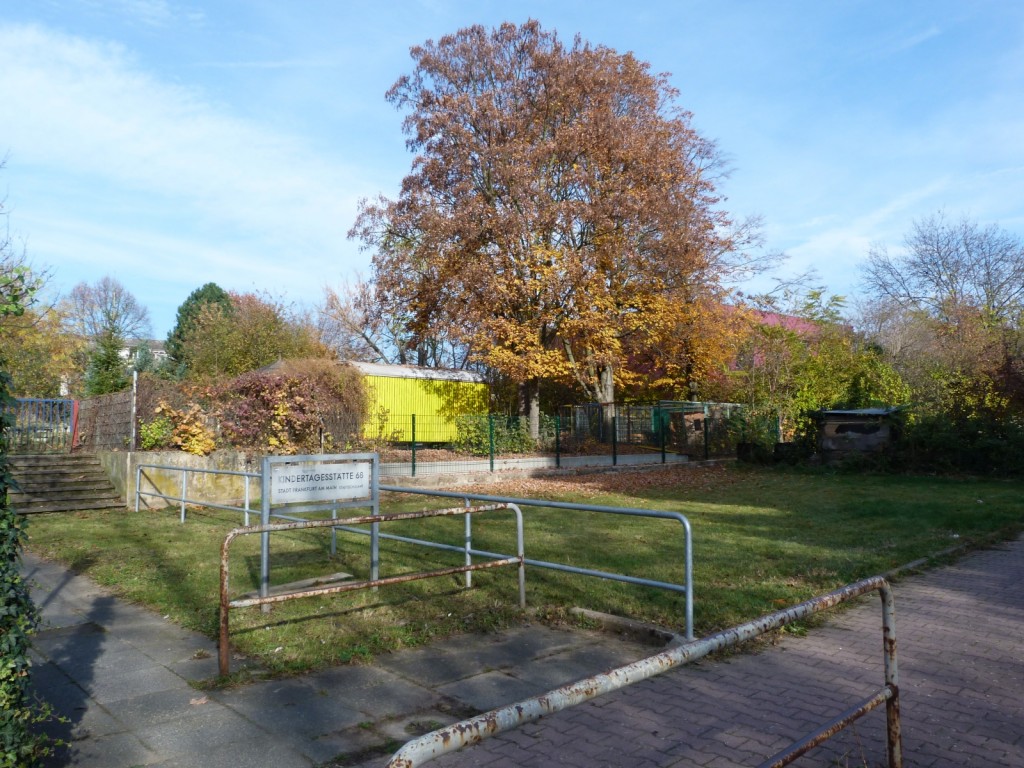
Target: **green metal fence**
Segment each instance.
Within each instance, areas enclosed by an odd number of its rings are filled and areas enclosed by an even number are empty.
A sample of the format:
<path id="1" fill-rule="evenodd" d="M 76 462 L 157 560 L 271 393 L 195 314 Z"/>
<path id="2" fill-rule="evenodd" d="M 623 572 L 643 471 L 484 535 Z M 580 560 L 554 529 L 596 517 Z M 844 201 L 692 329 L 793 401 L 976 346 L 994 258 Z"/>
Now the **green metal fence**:
<path id="1" fill-rule="evenodd" d="M 382 476 L 400 476 L 593 466 L 611 466 L 677 462 L 736 456 L 736 445 L 742 434 L 733 423 L 740 407 L 734 404 L 665 402 L 655 405 L 618 405 L 611 414 L 594 405 L 562 407 L 557 413 L 540 416 L 538 437 L 532 437 L 528 421 L 522 417 L 497 414 L 474 414 L 454 416 L 379 413 L 370 417 L 369 428 L 343 417 L 325 419 L 325 450 L 370 450 L 380 454 Z M 452 438 L 442 443 L 433 438 L 442 433 Z"/>

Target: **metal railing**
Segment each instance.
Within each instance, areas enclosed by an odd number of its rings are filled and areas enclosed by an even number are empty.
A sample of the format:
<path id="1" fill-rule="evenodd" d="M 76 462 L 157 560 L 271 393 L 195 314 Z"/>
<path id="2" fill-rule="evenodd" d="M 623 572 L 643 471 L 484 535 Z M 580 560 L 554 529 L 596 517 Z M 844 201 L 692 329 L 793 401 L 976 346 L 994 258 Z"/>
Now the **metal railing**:
<path id="1" fill-rule="evenodd" d="M 543 560 L 526 558 L 524 562 L 531 566 L 602 579 L 678 592 L 684 595 L 684 633 L 687 640 L 693 640 L 693 588 L 692 529 L 687 518 L 680 513 L 655 510 L 606 506 L 411 488 L 402 486 L 380 485 L 379 491 L 459 499 L 469 508 L 471 501 L 487 504 L 506 504 L 519 508 L 523 506 L 669 520 L 679 523 L 683 527 L 682 583 L 674 583 Z M 190 504 L 243 513 L 246 527 L 250 522 L 250 506 L 249 479 L 261 479 L 263 474 L 223 470 L 210 470 L 143 464 L 136 467 L 135 511 L 139 511 L 141 497 L 151 497 L 179 503 L 181 523 L 185 521 L 186 505 Z M 465 533 L 463 546 L 379 532 L 376 525 L 370 530 L 352 527 L 352 518 L 336 519 L 337 510 L 349 506 L 376 506 L 376 494 L 373 500 L 296 507 L 290 515 L 281 509 L 264 510 L 263 528 L 267 527 L 271 516 L 296 521 L 302 519 L 291 515 L 303 512 L 331 510 L 331 529 L 464 554 L 466 565 L 471 564 L 473 556 L 499 559 L 512 555 L 474 549 L 472 542 L 472 524 L 470 515 L 465 516 Z M 245 477 L 245 499 L 243 508 L 187 497 L 187 478 L 196 473 Z M 142 490 L 143 469 L 181 472 L 181 490 L 179 495 Z M 265 592 L 269 577 L 269 541 L 264 537 L 262 565 L 261 589 Z M 375 545 L 371 553 L 373 568 L 370 578 L 375 578 L 379 556 Z M 466 573 L 466 587 L 471 586 L 471 568 Z M 334 538 L 332 534 L 332 554 L 334 550 Z"/>
<path id="2" fill-rule="evenodd" d="M 229 623 L 229 608 L 262 606 L 294 599 L 334 594 L 442 576 L 517 564 L 520 608 L 526 608 L 525 583 L 525 566 L 522 511 L 514 504 L 493 504 L 491 505 L 379 515 L 367 515 L 349 518 L 317 520 L 237 528 L 228 533 L 221 547 L 219 669 L 221 676 L 229 675 L 230 668 Z M 338 529 L 340 522 L 348 525 L 385 523 L 406 520 L 461 515 L 468 516 L 501 509 L 510 509 L 515 513 L 518 555 L 503 556 L 484 562 L 382 578 L 377 578 L 331 586 L 320 586 L 277 594 L 270 594 L 230 600 L 229 575 L 229 550 L 231 542 L 238 536 L 320 528 Z M 472 554 L 487 557 L 487 553 L 472 550 Z"/>
<path id="3" fill-rule="evenodd" d="M 180 521 L 184 524 L 186 517 L 186 505 L 190 504 L 229 511 L 243 513 L 245 526 L 250 525 L 250 496 L 249 479 L 260 480 L 262 475 L 257 473 L 227 470 L 215 470 L 148 464 L 140 464 L 136 466 L 135 487 L 135 511 L 140 512 L 140 502 L 142 497 L 162 499 L 180 504 Z M 221 476 L 236 476 L 243 477 L 244 496 L 243 507 L 221 504 L 202 499 L 188 498 L 188 476 L 197 474 Z M 181 473 L 180 494 L 175 496 L 159 492 L 154 480 L 143 473 L 144 469 Z M 142 491 L 142 478 L 147 480 L 153 491 Z"/>
<path id="4" fill-rule="evenodd" d="M 685 597 L 685 636 L 687 640 L 693 640 L 693 592 L 692 531 L 688 519 L 680 513 L 655 510 L 595 505 L 468 493 L 410 488 L 403 486 L 381 485 L 379 490 L 388 492 L 461 499 L 468 506 L 470 501 L 485 503 L 512 504 L 522 507 L 533 507 L 670 520 L 680 523 L 684 532 L 683 580 L 680 584 L 649 579 L 548 561 L 526 558 L 525 563 L 531 566 L 682 593 Z M 399 539 L 407 542 L 444 549 L 457 549 L 446 545 L 415 539 Z M 471 546 L 472 538 L 471 520 L 466 518 L 465 537 L 467 548 Z M 507 557 L 497 553 L 483 553 L 489 557 Z M 465 562 L 471 562 L 468 553 Z M 470 578 L 467 574 L 467 587 Z"/>
<path id="5" fill-rule="evenodd" d="M 7 451 L 13 454 L 24 454 L 69 452 L 73 443 L 78 417 L 78 406 L 75 400 L 68 399 L 18 398 L 11 407 L 14 419 L 7 433 Z"/>
<path id="6" fill-rule="evenodd" d="M 902 768 L 902 757 L 894 601 L 889 583 L 879 576 L 864 580 L 789 608 L 696 641 L 692 641 L 617 669 L 570 684 L 536 697 L 497 709 L 429 733 L 404 745 L 387 764 L 387 768 L 414 768 L 450 752 L 478 743 L 484 739 L 651 677 L 754 638 L 797 620 L 873 591 L 880 591 L 883 611 L 884 684 L 878 691 L 763 763 L 759 768 L 777 768 L 789 764 L 845 727 L 882 704 L 886 705 L 887 721 L 886 736 L 889 768 Z"/>

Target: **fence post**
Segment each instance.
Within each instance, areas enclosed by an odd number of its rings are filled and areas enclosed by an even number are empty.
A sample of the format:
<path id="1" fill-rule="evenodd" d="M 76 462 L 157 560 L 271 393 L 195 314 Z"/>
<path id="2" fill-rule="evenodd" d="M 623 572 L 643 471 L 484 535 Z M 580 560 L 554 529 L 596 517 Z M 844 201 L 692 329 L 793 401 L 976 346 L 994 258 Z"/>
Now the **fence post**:
<path id="1" fill-rule="evenodd" d="M 186 505 L 185 500 L 187 496 L 187 480 L 188 472 L 187 468 L 183 468 L 182 472 L 181 491 L 180 522 L 184 524 L 186 517 Z"/>
<path id="2" fill-rule="evenodd" d="M 415 414 L 411 414 L 411 447 L 412 453 L 411 476 L 416 477 L 416 418 Z"/>
<path id="3" fill-rule="evenodd" d="M 555 435 L 556 468 L 560 468 L 561 464 L 560 459 L 560 444 L 561 422 L 560 414 L 556 412 L 555 421 L 555 427 L 556 425 Z"/>
<path id="4" fill-rule="evenodd" d="M 706 403 L 704 409 L 703 429 L 704 437 L 704 459 L 709 460 L 710 456 L 709 438 L 710 432 L 709 426 L 710 408 Z"/>
<path id="5" fill-rule="evenodd" d="M 72 418 L 70 444 L 68 451 L 69 453 L 78 445 L 78 432 L 79 410 L 79 400 L 73 400 L 72 413 Z"/>
<path id="6" fill-rule="evenodd" d="M 492 474 L 494 471 L 494 455 L 495 451 L 494 430 L 494 418 L 493 414 L 488 414 L 489 438 L 489 469 Z"/>
<path id="7" fill-rule="evenodd" d="M 611 433 L 613 466 L 617 466 L 617 416 L 613 415 L 611 421 Z"/>
<path id="8" fill-rule="evenodd" d="M 660 409 L 658 409 L 659 436 L 660 438 L 661 463 L 665 464 L 667 460 L 666 451 L 666 423 L 667 419 L 665 418 L 667 414 Z"/>
<path id="9" fill-rule="evenodd" d="M 138 374 L 138 370 L 132 370 L 132 381 L 130 411 L 130 420 L 131 418 L 130 428 L 129 451 L 136 451 L 136 430 L 137 408 Z"/>

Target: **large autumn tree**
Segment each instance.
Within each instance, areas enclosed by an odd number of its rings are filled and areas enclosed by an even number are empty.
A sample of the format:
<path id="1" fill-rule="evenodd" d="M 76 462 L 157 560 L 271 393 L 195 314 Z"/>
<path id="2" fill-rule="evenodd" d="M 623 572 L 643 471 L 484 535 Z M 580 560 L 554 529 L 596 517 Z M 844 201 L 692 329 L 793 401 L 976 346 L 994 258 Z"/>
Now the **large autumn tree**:
<path id="1" fill-rule="evenodd" d="M 718 209 L 715 183 L 723 168 L 716 146 L 698 134 L 665 75 L 656 75 L 636 57 L 576 39 L 570 47 L 534 20 L 519 26 L 507 23 L 492 31 L 477 25 L 411 49 L 415 69 L 395 82 L 386 98 L 406 114 L 407 147 L 416 155 L 398 198 L 365 202 L 351 234 L 375 251 L 373 263 L 378 299 L 396 315 L 407 312 L 413 340 L 449 334 L 470 349 L 473 357 L 520 383 L 520 407 L 536 431 L 541 379 L 574 379 L 612 415 L 615 383 L 631 342 L 693 326 L 686 315 L 693 303 L 716 292 L 722 257 L 731 251 L 727 217 Z"/>

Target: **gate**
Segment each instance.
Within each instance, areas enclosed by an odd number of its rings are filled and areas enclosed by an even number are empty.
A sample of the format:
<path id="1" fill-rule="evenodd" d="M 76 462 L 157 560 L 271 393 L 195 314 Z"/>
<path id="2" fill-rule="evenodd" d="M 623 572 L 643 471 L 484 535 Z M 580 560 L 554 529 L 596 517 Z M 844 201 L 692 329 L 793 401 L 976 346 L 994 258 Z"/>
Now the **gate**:
<path id="1" fill-rule="evenodd" d="M 73 444 L 77 426 L 78 406 L 77 400 L 64 399 L 18 398 L 14 410 L 14 422 L 8 433 L 8 451 L 13 454 L 65 453 L 70 451 Z"/>

